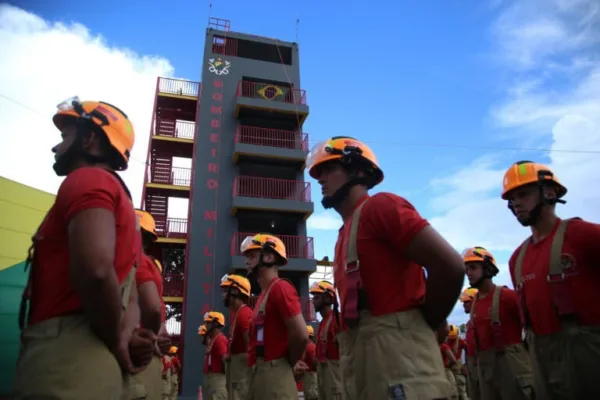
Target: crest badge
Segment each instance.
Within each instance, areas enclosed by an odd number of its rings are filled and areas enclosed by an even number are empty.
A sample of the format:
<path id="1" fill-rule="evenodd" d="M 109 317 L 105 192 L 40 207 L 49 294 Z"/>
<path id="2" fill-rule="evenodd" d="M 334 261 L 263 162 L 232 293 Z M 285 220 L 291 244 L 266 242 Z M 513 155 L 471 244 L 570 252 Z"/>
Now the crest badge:
<path id="1" fill-rule="evenodd" d="M 217 76 L 226 75 L 229 73 L 229 69 L 231 65 L 231 62 L 224 60 L 220 57 L 216 58 L 211 58 L 208 60 L 209 68 L 209 72 L 216 74 Z"/>

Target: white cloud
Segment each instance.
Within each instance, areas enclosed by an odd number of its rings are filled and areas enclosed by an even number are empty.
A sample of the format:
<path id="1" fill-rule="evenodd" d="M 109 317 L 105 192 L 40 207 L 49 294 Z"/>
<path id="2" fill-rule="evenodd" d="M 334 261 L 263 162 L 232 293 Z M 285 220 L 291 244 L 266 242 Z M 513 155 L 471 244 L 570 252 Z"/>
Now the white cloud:
<path id="1" fill-rule="evenodd" d="M 310 229 L 323 230 L 338 230 L 342 225 L 342 221 L 338 214 L 329 211 L 325 211 L 318 214 L 314 214 L 309 218 L 307 222 Z"/>
<path id="2" fill-rule="evenodd" d="M 438 215 L 431 219 L 432 224 L 458 249 L 480 244 L 493 252 L 500 252 L 501 273 L 495 282 L 511 286 L 507 269 L 507 256 L 529 235 L 529 231 L 519 224 L 500 197 L 503 174 L 511 163 L 524 159 L 546 162 L 569 189 L 566 205 L 557 205 L 557 213 L 564 217 L 577 216 L 596 222 L 600 221 L 600 189 L 595 178 L 600 168 L 600 56 L 597 43 L 600 37 L 599 4 L 593 0 L 567 1 L 528 0 L 513 3 L 503 8 L 493 28 L 499 56 L 513 80 L 512 86 L 506 87 L 506 99 L 490 110 L 495 121 L 513 140 L 511 147 L 525 147 L 534 142 L 553 151 L 521 154 L 492 154 L 484 155 L 450 175 L 435 179 L 433 185 L 436 194 L 431 200 L 431 205 Z M 448 320 L 460 324 L 468 319 L 458 303 Z"/>
<path id="3" fill-rule="evenodd" d="M 50 148 L 60 141 L 59 134 L 51 120 L 59 102 L 76 94 L 82 99 L 102 100 L 117 106 L 127 113 L 133 123 L 136 134 L 136 140 L 129 169 L 122 174 L 134 197 L 135 205 L 139 204 L 142 187 L 157 76 L 173 76 L 173 66 L 165 58 L 140 55 L 130 50 L 109 46 L 101 36 L 92 34 L 84 25 L 45 21 L 38 16 L 8 5 L 0 5 L 0 53 L 3 57 L 0 66 L 0 175 L 40 189 L 55 193 L 61 181 L 52 171 L 53 157 Z"/>

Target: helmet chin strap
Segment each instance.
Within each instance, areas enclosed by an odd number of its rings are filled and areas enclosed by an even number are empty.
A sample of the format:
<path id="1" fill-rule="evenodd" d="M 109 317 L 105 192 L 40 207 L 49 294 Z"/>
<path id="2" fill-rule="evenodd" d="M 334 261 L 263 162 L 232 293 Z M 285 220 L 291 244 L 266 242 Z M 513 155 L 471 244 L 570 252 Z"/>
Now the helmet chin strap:
<path id="1" fill-rule="evenodd" d="M 91 163 L 94 164 L 107 161 L 103 157 L 99 157 L 86 152 L 83 148 L 83 139 L 88 134 L 90 129 L 92 129 L 91 122 L 86 119 L 78 118 L 76 122 L 76 135 L 74 141 L 64 153 L 57 158 L 53 166 L 55 173 L 59 176 L 66 176 L 73 169 L 75 162 L 78 157 L 82 158 Z"/>
<path id="2" fill-rule="evenodd" d="M 536 225 L 539 220 L 544 205 L 552 206 L 558 203 L 566 204 L 566 200 L 556 199 L 547 199 L 544 195 L 543 188 L 542 184 L 539 184 L 539 193 L 541 199 L 535 207 L 530 211 L 528 216 L 522 219 L 519 218 L 516 213 L 511 201 L 509 201 L 507 206 L 515 216 L 522 226 L 526 227 Z"/>
<path id="3" fill-rule="evenodd" d="M 348 197 L 350 191 L 354 186 L 359 185 L 364 185 L 369 187 L 369 179 L 363 177 L 359 177 L 351 175 L 351 179 L 340 187 L 336 191 L 333 195 L 329 196 L 324 196 L 321 201 L 322 205 L 325 209 L 333 208 L 338 209 L 346 198 Z"/>

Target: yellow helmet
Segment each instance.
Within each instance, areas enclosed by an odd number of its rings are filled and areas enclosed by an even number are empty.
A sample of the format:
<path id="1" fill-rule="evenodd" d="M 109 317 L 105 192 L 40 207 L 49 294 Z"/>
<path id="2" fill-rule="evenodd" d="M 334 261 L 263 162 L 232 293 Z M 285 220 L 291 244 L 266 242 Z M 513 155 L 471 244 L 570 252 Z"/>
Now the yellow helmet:
<path id="1" fill-rule="evenodd" d="M 314 337 L 314 328 L 312 326 L 308 325 L 307 324 L 307 329 L 309 337 Z"/>
<path id="2" fill-rule="evenodd" d="M 472 301 L 478 293 L 478 289 L 474 288 L 466 288 L 462 293 L 460 297 L 460 301 L 464 303 L 465 302 Z"/>
<path id="3" fill-rule="evenodd" d="M 207 323 L 216 322 L 221 326 L 225 326 L 225 318 L 223 314 L 219 312 L 213 311 L 211 311 L 204 314 L 204 322 Z"/>
<path id="4" fill-rule="evenodd" d="M 251 285 L 249 280 L 245 277 L 238 275 L 233 275 L 225 274 L 221 280 L 220 288 L 225 288 L 232 287 L 239 290 L 241 294 L 249 297 L 251 292 Z"/>
<path id="5" fill-rule="evenodd" d="M 282 262 L 282 266 L 287 264 L 287 259 L 286 248 L 281 239 L 273 235 L 265 233 L 260 233 L 253 236 L 246 237 L 240 247 L 240 252 L 245 255 L 248 251 L 257 249 L 262 250 L 269 249 L 279 256 Z"/>
<path id="6" fill-rule="evenodd" d="M 459 330 L 457 326 L 450 323 L 449 328 L 448 338 L 453 339 L 457 338 L 459 334 Z"/>

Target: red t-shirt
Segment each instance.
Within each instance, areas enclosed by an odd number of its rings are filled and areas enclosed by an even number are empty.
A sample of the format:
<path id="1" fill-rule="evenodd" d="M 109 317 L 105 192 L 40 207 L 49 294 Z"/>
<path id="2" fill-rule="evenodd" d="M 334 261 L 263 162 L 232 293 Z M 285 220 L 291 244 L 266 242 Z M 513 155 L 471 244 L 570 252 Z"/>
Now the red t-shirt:
<path id="1" fill-rule="evenodd" d="M 172 363 L 171 357 L 167 358 L 167 356 L 163 356 L 161 359 L 162 363 L 162 375 L 165 376 L 171 367 Z"/>
<path id="2" fill-rule="evenodd" d="M 469 357 L 476 357 L 476 349 L 474 331 L 471 324 L 471 321 L 468 321 L 467 323 L 466 338 L 465 336 L 466 342 L 467 347 L 466 349 L 468 358 Z"/>
<path id="3" fill-rule="evenodd" d="M 204 355 L 203 372 L 204 374 L 208 374 L 209 372 L 209 353 L 206 352 Z"/>
<path id="4" fill-rule="evenodd" d="M 274 278 L 269 287 L 273 286 L 270 291 L 265 310 L 265 318 L 263 330 L 264 352 L 264 360 L 268 361 L 286 357 L 288 353 L 289 344 L 287 327 L 285 325 L 284 321 L 301 313 L 301 308 L 298 295 L 293 285 L 286 280 Z M 252 323 L 250 333 L 250 343 L 249 350 L 248 365 L 252 366 L 256 364 L 256 348 L 257 340 L 256 319 L 258 311 L 264 299 L 264 293 L 269 289 L 267 288 L 259 297 L 254 308 Z"/>
<path id="5" fill-rule="evenodd" d="M 339 360 L 340 356 L 338 346 L 336 342 L 336 336 L 339 331 L 333 311 L 330 311 L 323 319 L 319 325 L 317 332 L 316 341 L 317 339 L 316 350 L 317 358 L 319 362 L 325 362 L 328 360 Z M 332 318 L 327 335 L 327 344 L 326 349 L 322 349 L 323 345 L 321 339 L 326 325 Z"/>
<path id="6" fill-rule="evenodd" d="M 418 307 L 423 303 L 425 294 L 425 276 L 421 266 L 404 256 L 403 252 L 413 239 L 428 223 L 407 200 L 394 194 L 386 193 L 379 193 L 371 197 L 365 196 L 356 206 L 369 199 L 362 209 L 357 234 L 357 250 L 360 261 L 362 282 L 367 296 L 371 314 L 375 316 L 404 311 Z M 335 251 L 334 278 L 338 288 L 343 312 L 343 305 L 345 304 L 347 287 L 345 276 L 345 265 L 347 246 L 352 220 L 351 216 L 340 229 Z M 346 329 L 342 319 L 342 330 Z"/>
<path id="7" fill-rule="evenodd" d="M 70 258 L 68 236 L 68 227 L 71 220 L 80 212 L 91 209 L 100 208 L 111 211 L 115 217 L 116 242 L 114 260 L 114 266 L 119 283 L 123 282 L 133 266 L 140 258 L 141 240 L 132 203 L 120 182 L 109 172 L 103 169 L 92 167 L 84 167 L 76 170 L 68 175 L 61 184 L 54 203 L 40 229 L 31 276 L 31 294 L 29 324 L 35 324 L 54 317 L 83 312 L 83 306 L 69 279 Z"/>
<path id="8" fill-rule="evenodd" d="M 451 349 L 453 354 L 457 360 L 458 361 L 460 361 L 462 357 L 461 358 L 463 350 L 467 351 L 467 343 L 461 338 L 456 338 L 454 339 L 447 339 L 447 343 L 448 345 Z"/>
<path id="9" fill-rule="evenodd" d="M 451 351 L 450 347 L 446 343 L 442 343 L 441 345 L 440 343 L 440 349 L 443 361 L 444 366 L 447 367 L 449 362 L 446 352 L 447 350 Z"/>
<path id="10" fill-rule="evenodd" d="M 248 305 L 243 305 L 234 315 L 231 321 L 235 321 L 235 332 L 230 330 L 229 345 L 229 354 L 242 354 L 248 351 L 246 343 L 244 339 L 244 335 L 249 332 L 252 319 L 252 310 Z M 230 325 L 233 326 L 234 322 Z"/>
<path id="11" fill-rule="evenodd" d="M 162 295 L 163 295 L 163 278 L 161 273 L 157 266 L 151 257 L 145 254 L 142 254 L 141 261 L 139 266 L 136 271 L 136 283 L 138 287 L 143 284 L 149 282 L 154 282 L 161 300 L 162 308 L 161 307 L 162 322 L 165 322 L 166 316 L 166 312 L 164 303 Z"/>
<path id="12" fill-rule="evenodd" d="M 600 290 L 600 255 L 597 250 L 600 242 L 600 225 L 580 220 L 571 220 L 568 225 L 565 234 L 561 257 L 563 261 L 567 266 L 564 270 L 566 277 L 566 283 L 574 306 L 577 311 L 579 324 L 586 326 L 600 326 L 600 302 L 593 300 Z M 533 244 L 529 242 L 525 257 L 522 266 L 522 292 L 533 332 L 537 335 L 548 335 L 560 331 L 560 322 L 557 315 L 552 296 L 551 285 L 546 281 L 549 270 L 551 247 L 553 238 L 560 221 L 557 222 L 552 234 Z M 509 264 L 513 285 L 515 285 L 515 273 L 516 260 L 520 251 L 520 245 L 510 258 Z"/>
<path id="13" fill-rule="evenodd" d="M 171 373 L 179 375 L 179 374 L 181 367 L 181 363 L 178 357 L 177 356 L 173 356 L 171 362 Z"/>
<path id="14" fill-rule="evenodd" d="M 213 340 L 208 357 L 208 373 L 215 373 L 224 374 L 225 370 L 223 362 L 222 357 L 227 354 L 227 347 L 228 341 L 224 334 L 219 333 Z"/>
<path id="15" fill-rule="evenodd" d="M 304 355 L 303 360 L 308 366 L 309 367 L 309 371 L 314 372 L 316 371 L 316 347 L 315 343 L 311 340 L 310 339 L 306 347 Z"/>
<path id="16" fill-rule="evenodd" d="M 522 328 L 519 310 L 519 302 L 518 297 L 514 291 L 502 286 L 500 295 L 499 312 L 500 326 L 505 346 L 522 343 Z M 474 302 L 475 307 L 471 309 L 477 346 L 477 351 L 485 351 L 494 348 L 494 339 L 491 324 L 491 312 L 493 293 L 492 291 L 484 297 L 480 297 L 481 291 Z M 496 290 L 500 289 L 499 286 Z"/>

